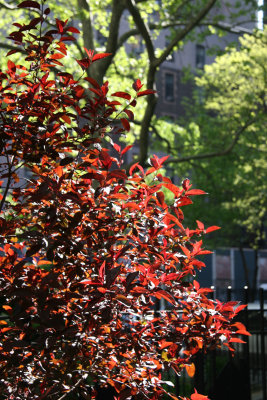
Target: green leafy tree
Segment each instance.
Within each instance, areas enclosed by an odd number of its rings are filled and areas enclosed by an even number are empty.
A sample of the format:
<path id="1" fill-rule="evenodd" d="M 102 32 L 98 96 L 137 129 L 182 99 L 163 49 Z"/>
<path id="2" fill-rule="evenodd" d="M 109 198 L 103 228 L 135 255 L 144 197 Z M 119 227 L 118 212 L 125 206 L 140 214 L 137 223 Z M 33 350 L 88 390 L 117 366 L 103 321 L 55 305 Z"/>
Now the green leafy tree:
<path id="1" fill-rule="evenodd" d="M 199 205 L 204 212 L 207 224 L 214 219 L 218 225 L 223 226 L 221 233 L 211 242 L 213 246 L 235 246 L 241 248 L 252 247 L 256 250 L 265 244 L 264 226 L 266 222 L 267 208 L 266 196 L 267 190 L 266 178 L 267 162 L 266 130 L 267 126 L 266 109 L 266 93 L 267 76 L 266 72 L 267 58 L 267 28 L 263 31 L 258 31 L 240 38 L 240 48 L 229 49 L 224 55 L 218 56 L 213 64 L 206 66 L 202 76 L 195 78 L 198 88 L 195 94 L 195 103 L 190 112 L 188 105 L 188 123 L 179 120 L 181 124 L 174 127 L 170 124 L 165 146 L 166 150 L 178 151 L 183 156 L 174 158 L 169 161 L 174 170 L 178 175 L 185 174 L 189 169 L 193 180 L 201 185 L 205 183 L 207 190 L 210 194 L 208 199 L 198 200 Z M 256 286 L 257 266 L 254 275 L 254 282 L 248 282 L 250 286 Z M 182 138 L 179 142 L 175 141 L 177 129 Z M 192 221 L 197 216 L 192 214 Z"/>

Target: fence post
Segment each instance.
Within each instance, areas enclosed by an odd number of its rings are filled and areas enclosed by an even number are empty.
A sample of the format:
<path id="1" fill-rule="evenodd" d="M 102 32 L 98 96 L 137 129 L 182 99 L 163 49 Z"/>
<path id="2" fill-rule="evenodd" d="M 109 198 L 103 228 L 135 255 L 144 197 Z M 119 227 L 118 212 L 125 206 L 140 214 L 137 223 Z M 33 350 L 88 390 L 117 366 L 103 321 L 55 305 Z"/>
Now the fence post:
<path id="1" fill-rule="evenodd" d="M 244 350 L 245 360 L 247 371 L 247 377 L 246 375 L 247 382 L 246 382 L 248 389 L 248 400 L 251 400 L 251 384 L 250 379 L 251 381 L 250 364 L 250 354 L 249 337 L 246 336 L 244 339 L 246 342 L 246 344 L 244 344 Z M 244 289 L 244 297 L 245 303 L 247 306 L 245 309 L 245 316 L 244 314 L 246 328 L 249 332 L 249 325 L 248 310 L 249 294 L 249 290 L 247 286 L 245 286 Z"/>
<path id="2" fill-rule="evenodd" d="M 263 400 L 267 400 L 266 383 L 266 367 L 265 356 L 266 358 L 265 351 L 265 345 L 264 318 L 264 289 L 260 287 L 260 306 L 261 326 L 261 348 L 262 368 L 262 384 L 263 396 Z"/>

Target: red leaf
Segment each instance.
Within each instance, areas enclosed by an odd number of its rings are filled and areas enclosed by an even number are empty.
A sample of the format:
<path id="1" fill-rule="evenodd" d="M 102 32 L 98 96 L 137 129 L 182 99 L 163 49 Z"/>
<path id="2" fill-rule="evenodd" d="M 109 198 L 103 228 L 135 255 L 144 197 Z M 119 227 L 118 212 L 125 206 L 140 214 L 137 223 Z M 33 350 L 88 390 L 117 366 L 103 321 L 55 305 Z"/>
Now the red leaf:
<path id="1" fill-rule="evenodd" d="M 60 59 L 64 57 L 65 55 L 60 53 L 56 53 L 49 56 L 51 57 L 48 58 L 53 59 Z"/>
<path id="2" fill-rule="evenodd" d="M 201 222 L 197 220 L 196 220 L 198 227 L 200 230 L 204 230 L 204 224 Z"/>
<path id="3" fill-rule="evenodd" d="M 8 60 L 7 65 L 9 70 L 14 71 L 16 70 L 16 66 L 14 62 L 10 60 Z"/>
<path id="4" fill-rule="evenodd" d="M 99 270 L 99 276 L 102 282 L 103 282 L 105 273 L 105 261 L 104 261 L 101 266 Z"/>
<path id="5" fill-rule="evenodd" d="M 66 31 L 79 34 L 81 32 L 76 28 L 71 26 L 67 28 Z"/>
<path id="6" fill-rule="evenodd" d="M 123 155 L 124 154 L 133 147 L 133 145 L 129 145 L 127 146 L 122 150 L 121 154 Z"/>
<path id="7" fill-rule="evenodd" d="M 182 246 L 180 246 L 181 249 L 187 257 L 190 257 L 190 252 L 186 247 Z"/>
<path id="8" fill-rule="evenodd" d="M 66 123 L 71 124 L 71 120 L 70 117 L 65 114 L 63 114 L 60 118 L 64 120 Z"/>
<path id="9" fill-rule="evenodd" d="M 5 55 L 8 56 L 9 56 L 16 53 L 20 51 L 18 48 L 18 50 L 14 49 L 12 50 L 11 50 Z"/>
<path id="10" fill-rule="evenodd" d="M 134 113 L 130 110 L 125 109 L 124 111 L 127 115 L 130 121 L 133 121 L 134 119 Z"/>
<path id="11" fill-rule="evenodd" d="M 61 42 L 66 41 L 76 41 L 76 39 L 72 36 L 62 36 L 60 40 Z"/>
<path id="12" fill-rule="evenodd" d="M 175 185 L 171 183 L 167 183 L 163 184 L 163 186 L 170 190 L 171 191 L 173 192 L 176 197 L 180 196 L 181 192 L 179 188 Z"/>
<path id="13" fill-rule="evenodd" d="M 239 338 L 231 338 L 229 341 L 230 343 L 234 343 L 232 342 L 237 343 L 247 343 Z"/>
<path id="14" fill-rule="evenodd" d="M 40 9 L 40 6 L 38 2 L 36 1 L 35 1 L 28 0 L 24 1 L 18 5 L 18 8 L 28 8 L 28 7 Z"/>
<path id="15" fill-rule="evenodd" d="M 190 378 L 194 377 L 195 373 L 195 364 L 193 363 L 189 365 L 185 365 L 185 367 L 189 377 L 192 377 Z"/>
<path id="16" fill-rule="evenodd" d="M 172 342 L 167 342 L 164 338 L 163 340 L 160 344 L 160 350 L 161 350 L 172 345 L 174 343 Z"/>
<path id="17" fill-rule="evenodd" d="M 248 331 L 244 329 L 239 329 L 241 330 L 237 330 L 235 333 L 248 336 L 252 336 L 251 335 Z"/>
<path id="18" fill-rule="evenodd" d="M 101 286 L 102 284 L 103 283 L 93 281 L 91 280 L 82 280 L 84 281 L 80 281 L 79 283 L 87 285 L 88 284 L 96 286 Z"/>
<path id="19" fill-rule="evenodd" d="M 137 93 L 137 97 L 139 97 L 147 95 L 156 93 L 156 91 L 151 89 L 148 89 Z"/>
<path id="20" fill-rule="evenodd" d="M 200 287 L 200 285 L 198 281 L 194 280 L 193 283 L 195 290 L 198 291 Z"/>
<path id="21" fill-rule="evenodd" d="M 129 93 L 118 91 L 120 92 L 116 92 L 110 95 L 113 96 L 120 97 L 125 99 L 130 100 L 131 98 L 130 94 L 127 94 Z"/>
<path id="22" fill-rule="evenodd" d="M 132 86 L 135 91 L 137 92 L 142 88 L 143 84 L 141 84 L 141 82 L 138 78 L 133 84 Z"/>
<path id="23" fill-rule="evenodd" d="M 95 88 L 100 89 L 100 86 L 96 80 L 90 77 L 87 77 L 83 79 L 85 80 L 92 84 Z"/>
<path id="24" fill-rule="evenodd" d="M 134 164 L 133 164 L 130 169 L 129 172 L 130 176 L 131 176 L 133 172 L 137 167 L 141 172 L 144 177 L 144 171 L 142 167 L 143 166 L 140 166 L 138 162 Z"/>
<path id="25" fill-rule="evenodd" d="M 186 191 L 186 195 L 199 195 L 208 194 L 202 190 L 198 189 L 191 189 L 193 190 Z"/>
<path id="26" fill-rule="evenodd" d="M 88 58 L 85 58 L 81 60 L 76 60 L 79 65 L 84 69 L 86 69 L 90 66 L 91 62 Z"/>
<path id="27" fill-rule="evenodd" d="M 127 179 L 127 175 L 121 170 L 114 170 L 109 173 L 108 174 L 106 180 L 107 178 L 107 182 L 110 179 L 114 178 L 123 179 Z"/>
<path id="28" fill-rule="evenodd" d="M 122 118 L 120 119 L 123 126 L 125 130 L 130 131 L 130 126 L 129 122 L 126 118 Z"/>
<path id="29" fill-rule="evenodd" d="M 209 400 L 207 396 L 202 395 L 198 393 L 196 389 L 195 388 L 195 393 L 191 395 L 191 400 Z"/>
<path id="30" fill-rule="evenodd" d="M 121 153 L 121 148 L 118 144 L 114 143 L 113 144 L 113 148 L 119 153 Z"/>
<path id="31" fill-rule="evenodd" d="M 204 231 L 207 233 L 209 233 L 216 230 L 221 229 L 220 227 L 216 226 L 212 226 L 208 228 Z"/>
<path id="32" fill-rule="evenodd" d="M 137 103 L 135 99 L 134 100 L 133 99 L 129 105 L 132 105 L 130 106 L 135 107 Z"/>
<path id="33" fill-rule="evenodd" d="M 186 192 L 192 185 L 190 185 L 190 180 L 186 178 L 182 183 L 183 188 Z"/>
<path id="34" fill-rule="evenodd" d="M 246 305 L 242 305 L 238 306 L 235 310 L 236 315 L 238 313 L 242 310 L 248 306 Z"/>
<path id="35" fill-rule="evenodd" d="M 97 60 L 102 59 L 111 55 L 113 54 L 111 53 L 98 53 L 100 54 L 95 54 L 92 59 L 92 63 L 93 62 Z"/>
<path id="36" fill-rule="evenodd" d="M 176 301 L 175 300 L 169 293 L 164 290 L 161 290 L 160 288 L 160 290 L 153 292 L 153 294 L 156 298 L 160 299 L 163 298 L 173 305 L 175 305 Z"/>

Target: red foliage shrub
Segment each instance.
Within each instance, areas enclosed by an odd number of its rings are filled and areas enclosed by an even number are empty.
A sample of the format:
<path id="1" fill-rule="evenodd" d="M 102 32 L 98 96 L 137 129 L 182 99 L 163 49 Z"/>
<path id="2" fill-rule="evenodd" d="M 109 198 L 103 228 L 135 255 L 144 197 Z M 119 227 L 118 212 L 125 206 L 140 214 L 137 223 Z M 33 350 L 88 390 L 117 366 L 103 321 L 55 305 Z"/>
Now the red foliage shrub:
<path id="1" fill-rule="evenodd" d="M 120 400 L 136 394 L 146 395 L 151 399 L 160 398 L 164 393 L 161 376 L 162 370 L 171 367 L 177 373 L 192 364 L 191 357 L 200 349 L 233 341 L 241 328 L 230 321 L 239 312 L 234 302 L 224 304 L 207 298 L 208 289 L 202 289 L 196 281 L 192 281 L 196 270 L 205 266 L 196 258 L 206 252 L 199 237 L 205 230 L 203 224 L 192 230 L 183 227 L 181 207 L 191 203 L 191 196 L 204 193 L 193 189 L 187 179 L 180 189 L 158 172 L 165 158 L 151 157 L 151 167 L 146 171 L 138 164 L 133 165 L 128 174 L 122 166 L 122 156 L 128 149 L 122 149 L 109 138 L 129 130 L 136 99 L 152 92 L 148 90 L 141 91 L 142 84 L 138 79 L 133 86 L 134 96 L 120 91 L 108 97 L 108 81 L 101 86 L 91 78 L 75 78 L 65 71 L 62 61 L 67 54 L 66 42 L 75 39 L 71 35 L 79 32 L 65 21 L 56 20 L 56 25 L 47 27 L 45 21 L 50 10 L 35 1 L 24 1 L 19 7 L 32 7 L 41 14 L 27 25 L 14 24 L 18 29 L 9 36 L 25 55 L 21 66 L 9 60 L 6 72 L 0 72 L 1 158 L 1 257 L 0 285 L 2 306 L 0 347 L 1 399 L 63 399 L 68 392 L 94 398 L 94 391 L 88 392 L 95 383 L 114 386 Z M 82 69 L 109 54 L 95 54 L 86 50 L 86 58 L 77 61 Z M 169 306 L 169 311 L 155 312 L 155 303 L 162 298 Z M 173 192 L 174 200 L 170 205 L 165 202 L 163 189 Z M 118 156 L 111 156 L 107 144 L 108 140 Z M 22 170 L 29 172 L 27 179 L 22 176 Z M 202 398 L 196 392 L 191 399 Z"/>

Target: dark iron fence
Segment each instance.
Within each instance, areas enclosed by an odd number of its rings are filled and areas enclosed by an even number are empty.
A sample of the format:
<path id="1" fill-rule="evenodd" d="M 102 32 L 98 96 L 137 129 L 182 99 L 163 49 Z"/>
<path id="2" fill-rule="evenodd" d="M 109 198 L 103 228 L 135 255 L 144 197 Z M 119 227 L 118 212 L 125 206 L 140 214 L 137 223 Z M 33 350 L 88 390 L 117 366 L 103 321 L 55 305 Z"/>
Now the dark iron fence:
<path id="1" fill-rule="evenodd" d="M 194 379 L 188 377 L 185 370 L 180 377 L 169 376 L 169 379 L 175 382 L 173 390 L 177 395 L 184 396 L 189 396 L 196 388 L 199 393 L 207 394 L 211 400 L 267 400 L 267 357 L 266 353 L 267 347 L 267 292 L 262 289 L 255 291 L 245 288 L 241 290 L 228 289 L 217 289 L 213 295 L 221 301 L 237 300 L 244 304 L 248 304 L 248 307 L 240 313 L 237 320 L 245 324 L 251 335 L 250 337 L 246 336 L 242 338 L 246 343 L 235 343 L 234 346 L 236 350 L 234 358 L 227 349 L 218 349 L 211 351 L 206 354 L 200 353 L 196 356 L 194 361 L 196 368 Z"/>

